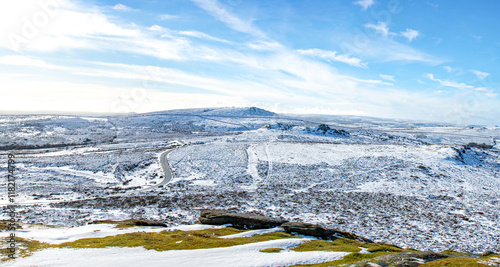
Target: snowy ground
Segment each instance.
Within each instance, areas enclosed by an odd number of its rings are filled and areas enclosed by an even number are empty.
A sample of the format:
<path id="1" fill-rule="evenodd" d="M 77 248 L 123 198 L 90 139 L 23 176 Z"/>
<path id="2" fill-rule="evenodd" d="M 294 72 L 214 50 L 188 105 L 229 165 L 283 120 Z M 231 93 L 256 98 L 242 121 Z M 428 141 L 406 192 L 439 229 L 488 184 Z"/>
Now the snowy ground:
<path id="1" fill-rule="evenodd" d="M 283 116 L 256 109 L 198 109 L 115 117 L 39 116 L 0 116 L 0 153 L 3 160 L 1 172 L 6 173 L 7 153 L 16 155 L 17 203 L 27 203 L 18 209 L 19 221 L 69 226 L 84 225 L 90 221 L 106 219 L 118 220 L 130 218 L 160 220 L 175 225 L 195 222 L 201 208 L 220 208 L 248 211 L 294 220 L 318 223 L 348 231 L 378 241 L 425 250 L 451 249 L 481 253 L 486 249 L 500 251 L 500 151 L 492 146 L 500 134 L 499 127 L 463 126 L 353 117 L 297 116 Z M 167 156 L 175 175 L 172 182 L 153 190 L 120 197 L 108 197 L 159 183 L 163 175 L 157 156 L 181 139 L 186 145 L 175 150 Z M 318 124 L 326 122 L 333 129 L 325 132 Z M 4 206 L 7 200 L 3 194 L 0 200 Z M 5 184 L 1 184 L 0 191 L 6 192 Z M 336 134 L 345 129 L 348 135 Z M 57 250 L 63 256 L 66 250 Z"/>
<path id="2" fill-rule="evenodd" d="M 303 252 L 296 252 L 289 249 L 309 239 L 283 239 L 221 248 L 207 249 L 162 251 L 148 250 L 141 247 L 133 248 L 76 249 L 48 249 L 36 252 L 31 257 L 16 259 L 1 266 L 65 266 L 129 266 L 133 267 L 152 266 L 272 266 L 288 266 L 296 264 L 309 264 L 332 261 L 340 259 L 350 253 L 342 252 L 325 252 L 321 251 Z M 278 253 L 264 253 L 258 251 L 269 248 L 280 248 L 285 249 Z"/>
<path id="3" fill-rule="evenodd" d="M 311 239 L 307 238 L 288 238 L 223 248 L 169 251 L 162 251 L 148 250 L 141 247 L 114 247 L 99 249 L 47 249 L 36 252 L 29 257 L 3 262 L 1 266 L 134 266 L 227 266 L 284 266 L 296 264 L 309 264 L 337 260 L 350 253 L 342 252 L 296 252 L 289 249 Z M 112 224 L 94 224 L 77 227 L 51 227 L 40 225 L 32 225 L 24 224 L 23 229 L 16 231 L 19 237 L 35 240 L 51 244 L 59 244 L 85 238 L 97 238 L 135 232 L 148 232 L 173 231 L 177 230 L 186 231 L 200 230 L 212 228 L 220 228 L 225 226 L 201 225 L 185 225 L 173 227 L 141 227 L 117 228 Z M 221 237 L 224 238 L 233 238 L 246 237 L 283 230 L 278 228 L 249 231 Z M 267 248 L 283 248 L 280 253 L 265 253 L 259 251 Z"/>

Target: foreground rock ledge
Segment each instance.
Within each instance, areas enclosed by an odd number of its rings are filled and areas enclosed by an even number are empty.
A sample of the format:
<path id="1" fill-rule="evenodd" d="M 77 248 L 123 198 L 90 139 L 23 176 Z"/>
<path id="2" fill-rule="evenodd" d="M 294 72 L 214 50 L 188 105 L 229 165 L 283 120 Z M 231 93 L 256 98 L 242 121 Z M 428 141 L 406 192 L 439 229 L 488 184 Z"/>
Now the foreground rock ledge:
<path id="1" fill-rule="evenodd" d="M 311 236 L 327 240 L 334 240 L 338 238 L 356 239 L 368 243 L 374 243 L 370 240 L 356 235 L 355 234 L 331 228 L 328 228 L 313 224 L 298 222 L 291 222 L 281 219 L 274 218 L 266 216 L 243 213 L 236 213 L 218 209 L 216 210 L 202 210 L 199 220 L 200 223 L 205 224 L 217 225 L 230 224 L 234 227 L 242 229 L 263 229 L 281 226 L 287 233 L 293 233 L 301 235 Z"/>
<path id="2" fill-rule="evenodd" d="M 236 213 L 223 210 L 202 210 L 200 215 L 199 222 L 203 224 L 210 224 L 215 225 L 232 224 L 234 227 L 244 229 L 263 229 L 277 227 L 288 221 L 265 216 L 242 213 Z"/>
<path id="3" fill-rule="evenodd" d="M 331 228 L 328 228 L 313 224 L 298 222 L 287 222 L 279 226 L 289 233 L 294 233 L 302 235 L 311 236 L 327 240 L 334 240 L 338 238 L 356 239 L 368 243 L 373 243 L 373 241 L 356 235 L 352 233 L 339 230 Z"/>

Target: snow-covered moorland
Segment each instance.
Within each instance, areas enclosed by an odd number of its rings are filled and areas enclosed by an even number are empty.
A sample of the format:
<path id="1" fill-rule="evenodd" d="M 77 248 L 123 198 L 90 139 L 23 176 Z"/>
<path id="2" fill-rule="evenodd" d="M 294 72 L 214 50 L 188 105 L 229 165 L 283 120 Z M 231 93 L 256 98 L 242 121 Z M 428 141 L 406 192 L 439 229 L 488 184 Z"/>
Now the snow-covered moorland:
<path id="1" fill-rule="evenodd" d="M 321 224 L 358 234 L 374 240 L 417 249 L 438 251 L 448 249 L 475 252 L 487 250 L 500 251 L 500 152 L 494 142 L 500 135 L 500 128 L 383 120 L 356 117 L 298 116 L 276 114 L 255 108 L 181 110 L 136 115 L 104 117 L 41 115 L 0 116 L 0 150 L 3 160 L 9 152 L 16 156 L 18 217 L 21 222 L 51 224 L 67 226 L 82 226 L 91 221 L 104 219 L 119 220 L 130 218 L 160 220 L 172 225 L 194 223 L 202 208 L 221 208 L 256 212 L 266 215 Z M 168 149 L 175 149 L 167 156 L 174 178 L 169 184 L 161 184 L 165 174 L 160 166 L 159 155 Z M 1 171 L 6 173 L 7 160 L 3 161 Z M 6 184 L 1 184 L 0 191 L 6 192 Z M 2 194 L 2 204 L 6 205 L 7 197 Z"/>

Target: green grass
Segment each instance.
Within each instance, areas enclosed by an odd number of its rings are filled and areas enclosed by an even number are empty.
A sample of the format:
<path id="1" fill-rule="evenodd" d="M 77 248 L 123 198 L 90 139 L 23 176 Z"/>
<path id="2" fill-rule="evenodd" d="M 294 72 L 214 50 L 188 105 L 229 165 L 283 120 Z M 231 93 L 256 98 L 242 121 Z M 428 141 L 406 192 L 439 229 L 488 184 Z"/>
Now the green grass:
<path id="1" fill-rule="evenodd" d="M 400 252 L 405 251 L 405 250 L 396 246 L 380 243 L 369 243 L 361 245 L 369 251 L 367 252 Z M 411 250 L 409 251 L 413 251 L 415 250 Z"/>
<path id="2" fill-rule="evenodd" d="M 358 252 L 362 249 L 358 248 L 362 245 L 362 243 L 352 240 L 341 238 L 332 241 L 318 240 L 314 240 L 303 243 L 292 249 L 295 251 L 301 252 L 304 251 L 328 251 L 349 252 Z"/>
<path id="3" fill-rule="evenodd" d="M 283 250 L 285 249 L 282 248 L 270 248 L 266 249 L 260 250 L 260 252 L 269 253 L 278 253 L 282 251 Z"/>
<path id="4" fill-rule="evenodd" d="M 147 249 L 153 249 L 159 251 L 172 250 L 202 249 L 206 248 L 227 247 L 237 245 L 266 241 L 287 238 L 295 238 L 292 235 L 282 232 L 267 233 L 250 237 L 226 239 L 218 238 L 218 236 L 240 232 L 242 231 L 233 228 L 227 229 L 224 228 L 220 229 L 210 229 L 198 231 L 164 231 L 157 233 L 148 233 L 140 232 L 123 234 L 115 236 L 111 236 L 100 238 L 87 238 L 61 244 L 56 247 L 65 248 L 93 248 L 116 247 L 143 247 Z"/>
<path id="5" fill-rule="evenodd" d="M 319 267 L 336 266 L 340 266 L 355 263 L 361 261 L 361 260 L 372 259 L 376 257 L 388 254 L 392 254 L 395 252 L 378 252 L 366 254 L 359 253 L 355 252 L 347 255 L 343 258 L 339 260 L 334 261 L 315 264 L 307 265 L 293 265 L 296 266 L 304 266 Z"/>
<path id="6" fill-rule="evenodd" d="M 18 237 L 16 237 L 16 252 L 15 257 L 26 257 L 32 255 L 35 251 L 51 247 L 51 245 L 47 243 L 40 242 L 35 240 L 30 240 Z M 8 255 L 9 255 L 9 251 L 4 244 L 6 244 L 8 239 L 9 238 L 5 238 L 1 240 L 2 244 L 2 248 L 0 249 L 0 253 L 2 256 L 0 260 L 3 261 L 9 260 Z"/>
<path id="7" fill-rule="evenodd" d="M 444 267 L 442 266 L 451 267 L 486 267 L 489 265 L 478 263 L 478 259 L 469 258 L 461 257 L 453 257 L 451 258 L 441 259 L 433 261 L 420 265 L 422 267 Z"/>
<path id="8" fill-rule="evenodd" d="M 10 227 L 8 223 L 10 223 L 6 220 L 1 220 L 0 223 L 0 231 L 5 231 L 9 229 Z M 17 224 L 13 226 L 17 229 L 22 229 L 22 227 L 18 224 Z"/>
<path id="9" fill-rule="evenodd" d="M 441 253 L 452 257 L 467 257 L 471 255 L 470 253 L 459 252 L 450 250 L 444 250 L 446 251 L 442 251 Z"/>

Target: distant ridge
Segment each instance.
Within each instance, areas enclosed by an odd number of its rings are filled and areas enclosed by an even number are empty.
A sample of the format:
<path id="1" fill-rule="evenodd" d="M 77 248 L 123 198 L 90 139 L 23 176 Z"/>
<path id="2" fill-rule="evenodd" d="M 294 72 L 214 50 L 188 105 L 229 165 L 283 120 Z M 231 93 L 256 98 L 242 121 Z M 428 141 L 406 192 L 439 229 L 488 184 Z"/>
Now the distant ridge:
<path id="1" fill-rule="evenodd" d="M 266 117 L 277 116 L 277 114 L 273 112 L 263 109 L 255 107 L 222 107 L 220 108 L 206 108 L 188 109 L 170 110 L 157 112 L 147 113 L 150 114 L 180 114 L 184 115 L 207 116 L 235 117 L 242 117 L 249 116 L 247 117 L 259 116 Z"/>

